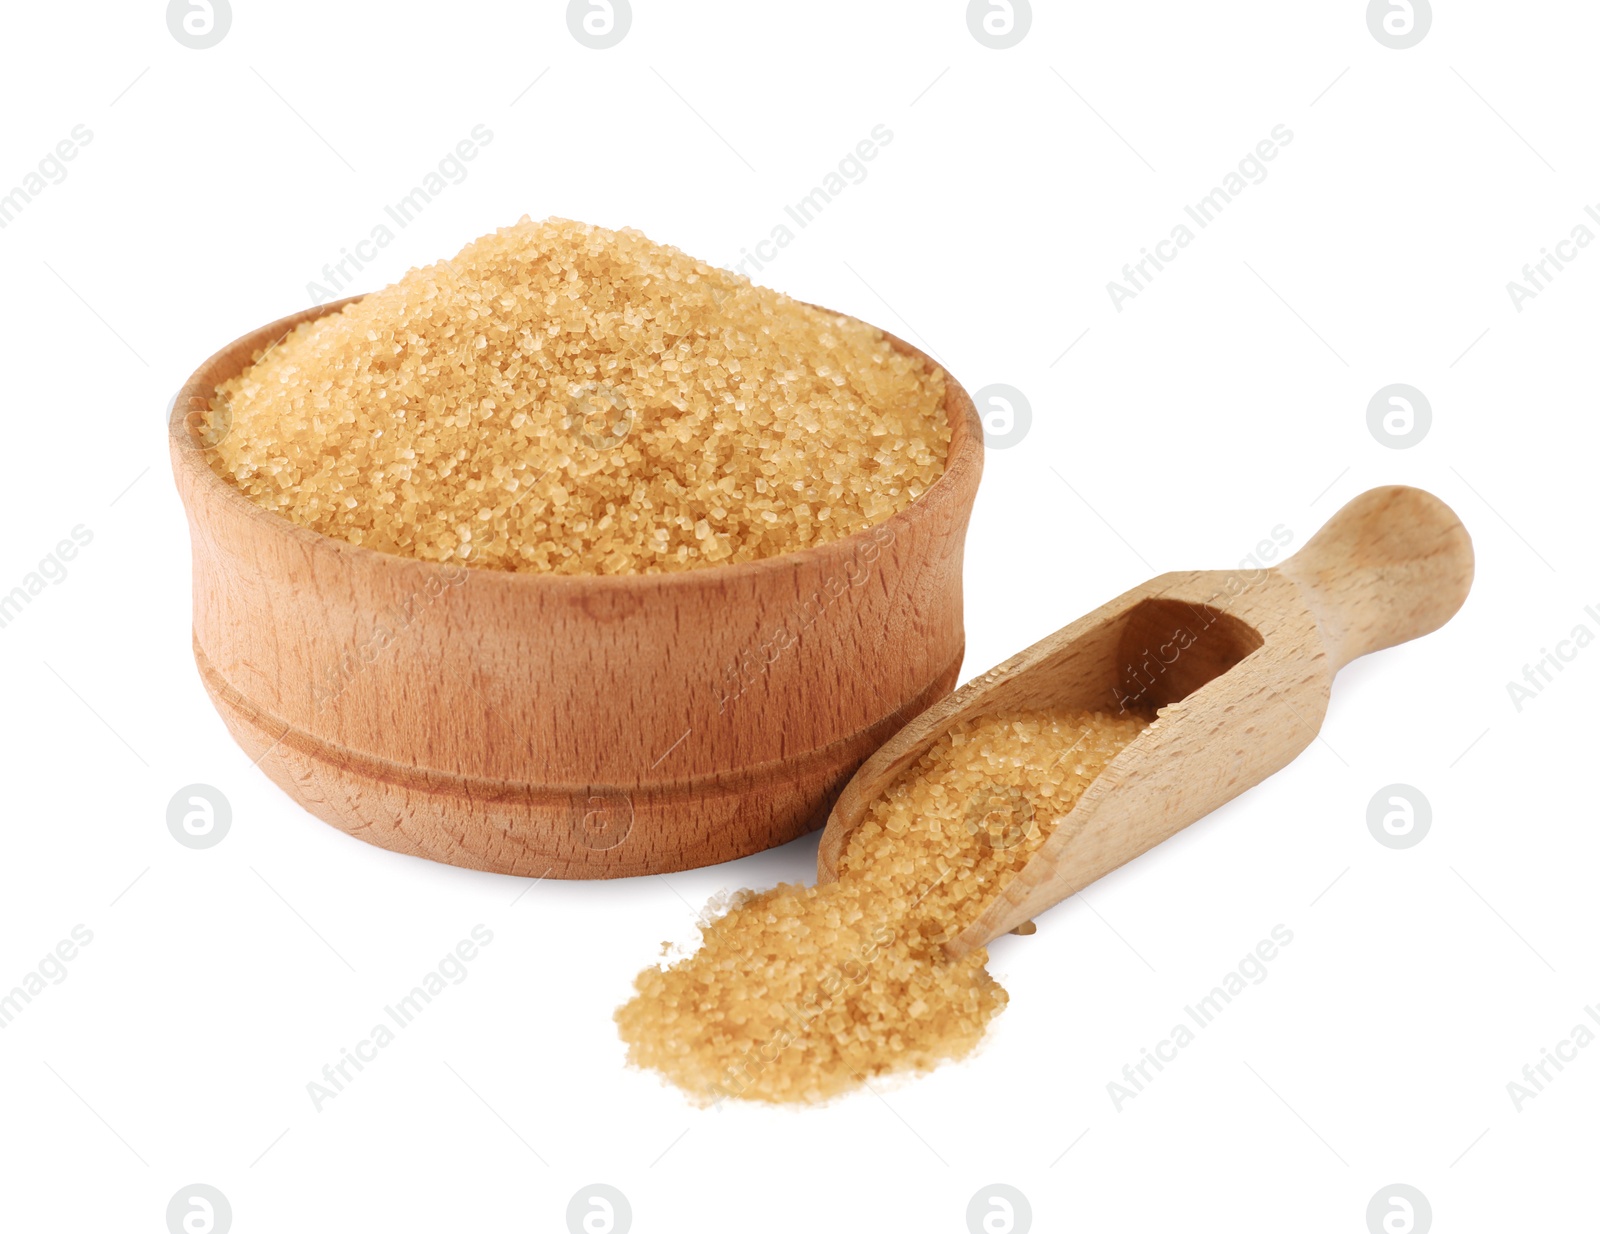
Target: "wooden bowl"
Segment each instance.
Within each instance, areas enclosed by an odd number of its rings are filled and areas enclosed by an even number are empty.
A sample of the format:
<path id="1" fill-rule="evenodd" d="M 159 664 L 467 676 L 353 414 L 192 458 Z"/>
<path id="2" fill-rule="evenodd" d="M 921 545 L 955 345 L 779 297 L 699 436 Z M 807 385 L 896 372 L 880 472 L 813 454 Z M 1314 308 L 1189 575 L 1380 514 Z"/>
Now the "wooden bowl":
<path id="1" fill-rule="evenodd" d="M 555 576 L 444 565 L 378 552 L 321 535 L 256 505 L 211 470 L 196 424 L 215 389 L 296 325 L 349 304 L 349 299 L 288 316 L 242 337 L 210 357 L 181 389 L 168 427 L 174 473 L 190 526 L 193 556 L 193 652 L 207 691 L 238 743 L 275 782 L 313 814 L 372 844 L 457 865 L 529 877 L 614 877 L 673 871 L 729 860 L 784 843 L 821 825 L 836 795 L 863 760 L 911 718 L 952 690 L 963 658 L 962 567 L 964 538 L 982 467 L 982 430 L 970 397 L 947 373 L 946 409 L 953 434 L 946 472 L 917 502 L 878 526 L 832 543 L 760 561 L 652 576 Z M 892 336 L 895 349 L 934 362 Z"/>

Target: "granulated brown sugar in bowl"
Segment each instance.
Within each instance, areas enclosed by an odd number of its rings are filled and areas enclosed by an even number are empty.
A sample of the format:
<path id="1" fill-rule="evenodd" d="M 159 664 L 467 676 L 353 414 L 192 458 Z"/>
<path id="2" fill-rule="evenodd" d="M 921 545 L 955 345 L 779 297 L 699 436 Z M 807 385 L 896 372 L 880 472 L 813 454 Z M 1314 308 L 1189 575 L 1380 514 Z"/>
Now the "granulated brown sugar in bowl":
<path id="1" fill-rule="evenodd" d="M 810 307 L 629 230 L 613 231 L 556 218 L 535 224 L 525 218 L 328 316 L 305 323 L 218 390 L 204 435 L 221 441 L 208 457 L 215 470 L 258 504 L 325 535 L 393 554 L 495 569 L 580 574 L 654 573 L 771 557 L 859 532 L 906 508 L 943 474 L 951 434 L 944 410 L 944 376 L 863 323 Z"/>
<path id="2" fill-rule="evenodd" d="M 995 715 L 967 721 L 942 736 L 871 808 L 847 841 L 837 882 L 821 886 L 783 885 L 762 893 L 742 893 L 702 929 L 701 949 L 666 969 L 648 968 L 635 981 L 636 996 L 615 1014 L 631 1063 L 656 1070 L 701 1103 L 733 1097 L 771 1102 L 820 1102 L 885 1074 L 925 1071 L 971 1052 L 1008 997 L 985 969 L 986 949 L 951 961 L 942 946 L 973 921 L 1059 826 L 1096 775 L 1150 723 L 1150 717 L 1052 710 Z"/>

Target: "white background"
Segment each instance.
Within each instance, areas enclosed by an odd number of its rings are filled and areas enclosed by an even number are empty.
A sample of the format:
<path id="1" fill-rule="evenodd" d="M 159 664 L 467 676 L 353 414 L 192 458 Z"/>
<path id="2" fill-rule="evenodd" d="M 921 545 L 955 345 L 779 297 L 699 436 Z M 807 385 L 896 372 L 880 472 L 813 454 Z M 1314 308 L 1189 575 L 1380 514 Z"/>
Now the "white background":
<path id="1" fill-rule="evenodd" d="M 148 1 L 7 8 L 0 193 L 81 123 L 94 139 L 0 235 L 5 384 L 2 592 L 81 523 L 94 540 L 0 635 L 7 809 L 0 881 L 0 991 L 18 981 L 79 923 L 94 939 L 0 1035 L 0 1207 L 15 1230 L 162 1231 L 169 1197 L 196 1181 L 221 1189 L 246 1230 L 565 1230 L 568 1198 L 597 1180 L 627 1194 L 636 1230 L 965 1229 L 968 1199 L 997 1181 L 1024 1192 L 1038 1229 L 1366 1231 L 1368 1200 L 1394 1182 L 1422 1190 L 1438 1230 L 1591 1229 L 1600 1046 L 1587 1048 L 1518 1113 L 1506 1087 L 1600 1003 L 1592 705 L 1600 649 L 1587 648 L 1519 712 L 1506 685 L 1581 623 L 1600 634 L 1594 539 L 1596 248 L 1517 312 L 1505 286 L 1600 204 L 1593 5 L 1450 3 L 1415 48 L 1391 51 L 1368 33 L 1363 3 L 1037 4 L 1028 37 L 1005 52 L 979 45 L 958 2 L 669 3 L 640 0 L 623 43 L 595 52 L 569 35 L 562 3 L 356 4 L 236 0 L 231 31 L 209 51 L 182 47 Z M 247 763 L 207 701 L 190 658 L 188 536 L 166 463 L 165 408 L 191 369 L 237 334 L 310 303 L 307 287 L 478 123 L 495 139 L 358 282 L 374 288 L 528 212 L 624 226 L 730 265 L 880 123 L 894 140 L 762 276 L 778 289 L 864 317 L 926 346 L 971 390 L 1006 382 L 1027 394 L 1035 418 L 1024 442 L 990 454 L 967 548 L 969 677 L 1157 571 L 1233 565 L 1281 523 L 1300 546 L 1339 505 L 1370 485 L 1406 481 L 1438 492 L 1471 528 L 1478 582 L 1462 614 L 1439 634 L 1356 663 L 1339 678 L 1322 740 L 1277 777 L 992 949 L 1012 1003 L 971 1061 L 815 1110 L 693 1107 L 651 1075 L 628 1071 L 609 1017 L 663 940 L 691 941 L 696 910 L 717 890 L 811 877 L 815 839 L 725 867 L 609 884 L 526 882 L 427 864 L 358 843 L 304 813 Z M 448 994 L 318 1114 L 305 1086 L 479 922 L 495 939 Z M 1295 939 L 1248 992 L 1120 1113 L 1105 1088 L 1279 922 Z M 1294 141 L 1146 292 L 1115 310 L 1105 287 L 1281 123 Z M 167 801 L 193 781 L 226 793 L 234 824 L 220 846 L 191 852 L 167 833 Z M 1392 381 L 1425 391 L 1434 423 L 1419 446 L 1391 450 L 1367 430 L 1367 400 Z M 1393 781 L 1421 789 L 1434 813 L 1423 843 L 1394 852 L 1367 831 L 1367 801 Z"/>

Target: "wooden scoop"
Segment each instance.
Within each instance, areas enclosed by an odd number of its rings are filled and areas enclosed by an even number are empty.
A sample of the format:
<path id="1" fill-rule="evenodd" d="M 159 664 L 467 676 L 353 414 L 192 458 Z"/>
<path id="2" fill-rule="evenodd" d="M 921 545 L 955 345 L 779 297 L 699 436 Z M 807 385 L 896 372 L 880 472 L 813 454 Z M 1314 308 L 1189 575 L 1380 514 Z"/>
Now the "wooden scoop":
<path id="1" fill-rule="evenodd" d="M 1469 535 L 1451 509 L 1424 490 L 1395 486 L 1368 490 L 1340 510 L 1300 551 L 1276 568 L 1163 574 L 1121 596 L 985 673 L 911 721 L 870 758 L 847 784 L 829 817 L 818 851 L 819 881 L 834 881 L 847 838 L 870 805 L 951 726 L 979 715 L 1059 706 L 1086 710 L 1167 709 L 1100 773 L 1038 851 L 979 918 L 946 946 L 958 957 L 1021 925 L 1284 767 L 1317 736 L 1336 672 L 1356 657 L 1431 633 L 1458 611 L 1470 589 L 1475 563 Z"/>

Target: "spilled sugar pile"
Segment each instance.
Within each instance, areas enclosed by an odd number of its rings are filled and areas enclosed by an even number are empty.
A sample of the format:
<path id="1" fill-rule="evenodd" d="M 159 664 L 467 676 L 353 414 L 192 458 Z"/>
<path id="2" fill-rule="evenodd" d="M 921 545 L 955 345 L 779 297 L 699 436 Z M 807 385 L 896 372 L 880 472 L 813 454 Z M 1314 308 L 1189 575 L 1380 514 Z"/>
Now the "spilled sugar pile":
<path id="1" fill-rule="evenodd" d="M 1148 717 L 1055 710 L 1004 714 L 968 721 L 945 734 L 870 808 L 841 855 L 839 881 L 816 887 L 786 884 L 762 893 L 742 893 L 703 929 L 700 950 L 666 969 L 649 968 L 637 977 L 635 997 L 615 1014 L 631 1062 L 657 1071 L 701 1102 L 737 1097 L 772 1102 L 819 1102 L 884 1074 L 924 1071 L 971 1052 L 1008 996 L 986 971 L 985 949 L 952 961 L 942 947 L 977 917 L 1058 826 L 1090 783 L 1150 722 Z"/>

